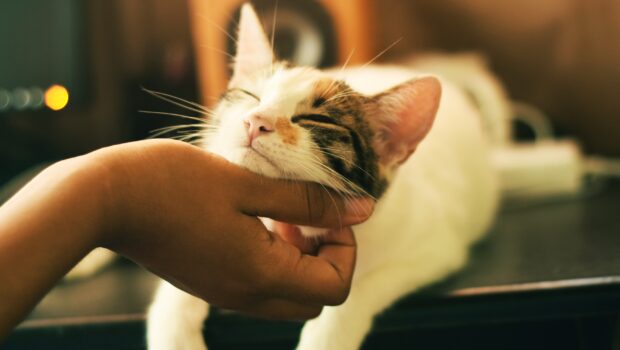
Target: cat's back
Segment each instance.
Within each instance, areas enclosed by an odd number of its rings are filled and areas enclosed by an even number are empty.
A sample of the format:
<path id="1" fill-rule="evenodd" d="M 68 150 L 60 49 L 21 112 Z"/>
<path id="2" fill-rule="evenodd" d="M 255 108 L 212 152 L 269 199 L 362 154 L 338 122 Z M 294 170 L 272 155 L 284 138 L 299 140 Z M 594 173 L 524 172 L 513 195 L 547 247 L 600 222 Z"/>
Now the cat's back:
<path id="1" fill-rule="evenodd" d="M 417 150 L 401 168 L 397 177 L 391 187 L 399 186 L 402 177 L 414 180 L 419 178 L 426 180 L 425 185 L 443 187 L 449 194 L 451 190 L 450 185 L 469 188 L 480 183 L 488 183 L 483 187 L 490 192 L 495 191 L 495 172 L 491 166 L 490 157 L 491 147 L 487 133 L 483 128 L 483 121 L 478 109 L 461 89 L 444 78 L 439 77 L 442 87 L 441 98 L 435 121 L 428 135 L 420 144 Z M 411 79 L 431 75 L 427 73 L 399 66 L 367 66 L 348 69 L 341 73 L 345 81 L 355 90 L 368 95 L 374 95 Z M 482 195 L 483 188 L 473 191 Z M 459 193 L 452 193 L 452 198 L 456 198 Z"/>
<path id="2" fill-rule="evenodd" d="M 464 136 L 437 141 L 444 145 L 454 142 L 459 143 L 464 139 L 476 135 L 478 139 L 486 139 L 485 135 L 479 135 L 482 131 L 480 126 L 481 120 L 477 109 L 460 89 L 445 79 L 439 77 L 442 87 L 442 96 L 434 125 L 428 137 L 424 140 L 422 144 L 434 143 L 436 139 L 440 138 L 445 134 L 456 133 Z M 371 65 L 364 67 L 354 67 L 339 71 L 331 71 L 335 76 L 346 81 L 353 89 L 366 95 L 372 95 L 380 93 L 411 79 L 432 75 L 424 72 L 401 66 L 391 65 Z M 487 148 L 481 142 L 480 147 Z M 416 154 L 411 159 L 420 157 Z M 461 133 L 457 131 L 464 129 Z"/>

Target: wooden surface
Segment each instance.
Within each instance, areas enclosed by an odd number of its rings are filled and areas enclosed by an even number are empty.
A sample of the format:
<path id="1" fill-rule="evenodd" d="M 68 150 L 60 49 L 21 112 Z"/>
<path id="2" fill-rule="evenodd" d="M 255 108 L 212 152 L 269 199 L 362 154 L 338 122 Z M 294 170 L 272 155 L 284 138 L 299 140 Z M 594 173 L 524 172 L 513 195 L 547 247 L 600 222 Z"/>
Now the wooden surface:
<path id="1" fill-rule="evenodd" d="M 378 318 L 371 339 L 400 330 L 414 331 L 427 328 L 505 322 L 542 321 L 596 315 L 614 317 L 620 310 L 620 184 L 612 184 L 603 193 L 590 197 L 502 211 L 494 228 L 487 238 L 474 247 L 470 261 L 464 270 L 446 280 L 406 298 Z M 125 261 L 120 262 L 89 280 L 60 285 L 49 294 L 9 339 L 6 349 L 36 348 L 42 344 L 63 344 L 53 348 L 72 349 L 84 348 L 85 344 L 94 349 L 115 347 L 122 338 L 126 348 L 140 348 L 143 344 L 143 314 L 156 283 L 153 276 Z M 206 324 L 206 336 L 214 348 L 242 348 L 248 344 L 264 344 L 266 348 L 289 348 L 294 342 L 301 325 L 297 323 L 261 321 L 216 311 Z"/>

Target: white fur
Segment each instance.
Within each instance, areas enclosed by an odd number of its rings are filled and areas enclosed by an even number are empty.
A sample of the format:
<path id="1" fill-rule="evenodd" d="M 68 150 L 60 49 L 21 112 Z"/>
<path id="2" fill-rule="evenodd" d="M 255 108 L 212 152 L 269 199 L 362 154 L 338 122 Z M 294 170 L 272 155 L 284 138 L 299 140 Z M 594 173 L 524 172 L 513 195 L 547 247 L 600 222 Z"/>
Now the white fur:
<path id="1" fill-rule="evenodd" d="M 270 177 L 308 180 L 318 182 L 339 189 L 345 189 L 342 183 L 337 182 L 315 162 L 313 157 L 321 158 L 320 154 L 312 152 L 310 135 L 298 126 L 293 126 L 301 131 L 298 145 L 285 144 L 276 134 L 255 139 L 253 145 L 254 152 L 247 149 L 248 136 L 243 120 L 250 115 L 257 114 L 275 120 L 281 117 L 291 118 L 295 113 L 298 103 L 311 95 L 313 83 L 327 75 L 311 68 L 294 68 L 292 69 L 278 69 L 275 73 L 267 78 L 246 81 L 240 86 L 261 97 L 260 103 L 248 96 L 230 104 L 220 105 L 214 113 L 221 119 L 218 132 L 205 139 L 204 148 L 220 155 L 232 162 L 243 166 L 253 171 Z"/>
<path id="2" fill-rule="evenodd" d="M 481 127 L 478 113 L 460 92 L 444 82 L 442 100 L 433 128 L 416 152 L 400 169 L 387 192 L 379 202 L 371 219 L 355 228 L 358 245 L 358 262 L 350 296 L 342 306 L 327 307 L 317 319 L 309 321 L 304 327 L 298 349 L 358 349 L 372 324 L 373 317 L 401 297 L 423 286 L 441 279 L 462 267 L 466 260 L 469 246 L 485 232 L 493 218 L 497 202 L 496 178 L 489 161 L 489 149 Z M 347 71 L 347 80 L 356 90 L 372 93 L 405 80 L 415 73 L 399 68 L 371 68 Z"/>
<path id="3" fill-rule="evenodd" d="M 435 124 L 428 135 L 411 158 L 403 164 L 383 197 L 377 205 L 374 215 L 365 223 L 354 228 L 358 244 L 358 262 L 350 296 L 343 305 L 325 308 L 322 314 L 304 326 L 298 348 L 311 350 L 324 349 L 358 349 L 371 326 L 373 317 L 401 297 L 423 286 L 441 279 L 462 267 L 466 260 L 469 246 L 484 233 L 492 220 L 497 201 L 496 178 L 489 161 L 489 147 L 481 126 L 479 113 L 462 93 L 448 83 L 443 82 L 443 93 Z M 274 135 L 271 139 L 265 138 L 261 150 L 271 158 L 269 162 L 257 156 L 250 156 L 238 147 L 244 140 L 242 116 L 257 110 L 272 111 L 273 115 L 289 113 L 294 102 L 303 96 L 287 95 L 287 86 L 295 86 L 312 77 L 294 72 L 267 82 L 264 89 L 276 97 L 260 103 L 248 99 L 227 110 L 227 115 L 222 117 L 224 131 L 210 139 L 210 149 L 233 161 L 270 176 L 308 179 L 311 174 L 294 168 L 304 159 L 291 146 L 285 145 Z M 175 344 L 165 349 L 191 349 L 201 335 L 202 316 L 206 314 L 206 302 L 165 286 L 171 290 L 158 293 L 149 314 L 148 333 L 150 349 L 160 349 L 159 344 Z M 396 67 L 368 67 L 348 69 L 341 74 L 355 90 L 368 94 L 379 92 L 418 75 L 415 71 Z M 313 180 L 329 184 L 325 179 L 309 178 Z M 187 330 L 192 330 L 196 333 L 190 336 Z M 268 166 L 272 161 L 277 167 Z"/>
<path id="4" fill-rule="evenodd" d="M 90 253 L 85 257 L 65 276 L 65 280 L 77 280 L 90 277 L 115 260 L 116 254 L 113 252 L 104 248 L 97 248 Z"/>
<path id="5" fill-rule="evenodd" d="M 208 314 L 208 304 L 203 301 L 180 290 L 169 284 L 168 282 L 162 281 L 157 291 L 154 302 L 149 309 L 148 316 L 147 332 L 148 346 L 149 350 L 206 350 L 202 335 L 203 323 Z"/>
<path id="6" fill-rule="evenodd" d="M 488 68 L 488 64 L 481 54 L 469 52 L 471 53 L 449 54 L 434 53 L 418 54 L 404 63 L 417 69 L 439 75 L 449 80 L 468 92 L 475 102 L 483 119 L 483 124 L 491 141 L 498 146 L 504 146 L 510 141 L 511 135 L 510 122 L 513 112 L 508 93 L 500 81 Z"/>

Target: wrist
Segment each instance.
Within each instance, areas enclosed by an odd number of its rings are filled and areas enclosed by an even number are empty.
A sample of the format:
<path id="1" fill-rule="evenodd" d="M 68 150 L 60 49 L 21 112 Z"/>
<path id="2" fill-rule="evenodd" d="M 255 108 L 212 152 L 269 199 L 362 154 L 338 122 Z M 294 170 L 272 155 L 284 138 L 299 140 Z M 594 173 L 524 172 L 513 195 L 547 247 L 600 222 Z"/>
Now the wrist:
<path id="1" fill-rule="evenodd" d="M 113 159 L 107 155 L 105 151 L 97 151 L 69 160 L 76 162 L 76 167 L 80 168 L 80 182 L 75 184 L 79 189 L 84 205 L 91 208 L 87 216 L 92 223 L 91 230 L 91 249 L 101 247 L 112 248 L 115 234 L 118 230 L 119 215 L 122 209 L 118 210 L 120 202 L 118 193 L 123 191 L 119 188 L 121 184 L 117 177 Z"/>

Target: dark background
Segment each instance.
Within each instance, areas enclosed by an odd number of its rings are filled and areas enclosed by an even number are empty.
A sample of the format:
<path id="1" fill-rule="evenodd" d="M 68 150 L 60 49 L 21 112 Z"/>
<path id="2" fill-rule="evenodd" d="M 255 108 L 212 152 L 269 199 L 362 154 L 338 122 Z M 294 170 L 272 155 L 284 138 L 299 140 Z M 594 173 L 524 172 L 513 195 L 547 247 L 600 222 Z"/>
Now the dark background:
<path id="1" fill-rule="evenodd" d="M 550 117 L 559 133 L 578 137 L 587 152 L 611 156 L 620 156 L 620 42 L 620 2 L 611 0 L 505 0 L 501 1 L 485 0 L 422 0 L 410 1 L 388 0 L 375 2 L 380 25 L 376 25 L 378 46 L 386 47 L 401 36 L 403 40 L 384 56 L 386 61 L 417 51 L 436 49 L 447 51 L 477 50 L 486 54 L 491 67 L 505 83 L 512 98 L 528 102 L 538 107 Z"/>
<path id="2" fill-rule="evenodd" d="M 0 110 L 0 184 L 33 165 L 80 154 L 102 146 L 147 137 L 150 131 L 162 126 L 181 122 L 170 118 L 140 114 L 138 110 L 180 111 L 142 92 L 141 87 L 167 92 L 194 101 L 198 100 L 194 52 L 188 6 L 186 1 L 141 0 L 79 1 L 75 0 L 27 0 L 3 2 L 0 6 L 0 37 L 5 45 L 0 54 L 0 89 L 39 85 L 46 86 L 59 80 L 71 89 L 70 104 L 63 111 L 39 110 Z M 576 136 L 588 153 L 611 156 L 620 156 L 620 98 L 617 98 L 620 79 L 620 3 L 609 0 L 490 1 L 425 0 L 411 1 L 388 0 L 384 1 L 367 1 L 371 28 L 370 44 L 377 53 L 402 37 L 401 41 L 379 60 L 387 62 L 428 50 L 454 52 L 477 50 L 486 55 L 492 68 L 506 84 L 511 97 L 534 104 L 551 117 L 558 135 Z M 337 44 L 330 43 L 331 51 Z"/>

